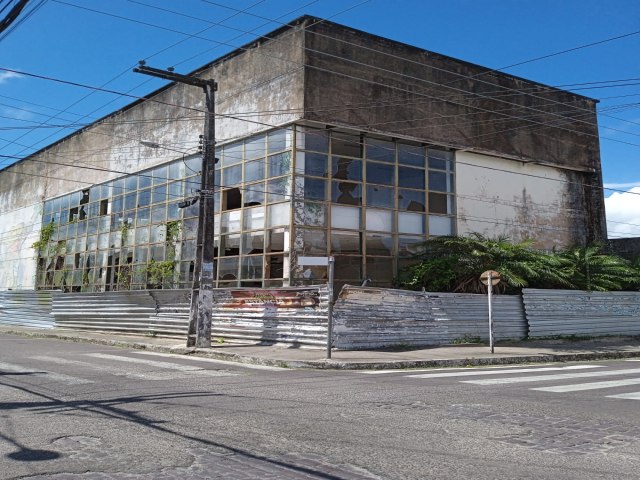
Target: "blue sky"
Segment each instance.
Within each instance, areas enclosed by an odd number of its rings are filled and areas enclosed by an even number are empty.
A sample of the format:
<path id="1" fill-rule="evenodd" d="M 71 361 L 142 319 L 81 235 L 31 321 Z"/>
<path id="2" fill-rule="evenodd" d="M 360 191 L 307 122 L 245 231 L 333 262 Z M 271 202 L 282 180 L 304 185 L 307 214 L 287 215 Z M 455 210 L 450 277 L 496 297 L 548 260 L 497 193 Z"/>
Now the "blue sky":
<path id="1" fill-rule="evenodd" d="M 157 67 L 173 66 L 183 74 L 305 13 L 324 18 L 419 47 L 497 69 L 534 58 L 640 31 L 640 3 L 636 0 L 483 0 L 368 0 L 184 0 L 179 2 L 164 0 L 31 0 L 32 15 L 0 36 L 0 67 L 18 70 L 142 96 L 165 83 L 130 71 L 140 58 Z M 550 85 L 557 85 L 598 100 L 604 185 L 632 193 L 606 191 L 609 220 L 620 222 L 609 226 L 610 236 L 640 235 L 640 194 L 640 167 L 640 33 L 506 69 L 510 73 Z M 23 157 L 74 130 L 50 126 L 85 124 L 131 102 L 130 98 L 12 74 L 0 70 L 0 156 Z M 15 160 L 1 157 L 0 168 Z M 188 37 L 204 30 L 197 38 Z"/>

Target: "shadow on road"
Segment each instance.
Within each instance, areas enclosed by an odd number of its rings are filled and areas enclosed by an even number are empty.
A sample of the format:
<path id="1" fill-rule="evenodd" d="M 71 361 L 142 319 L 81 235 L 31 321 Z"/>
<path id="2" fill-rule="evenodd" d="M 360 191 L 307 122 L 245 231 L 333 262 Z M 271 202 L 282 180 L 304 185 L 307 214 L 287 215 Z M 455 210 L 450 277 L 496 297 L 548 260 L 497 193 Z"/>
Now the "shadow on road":
<path id="1" fill-rule="evenodd" d="M 195 436 L 181 433 L 163 425 L 166 421 L 153 419 L 138 413 L 125 410 L 120 406 L 163 400 L 221 396 L 225 395 L 202 391 L 184 392 L 177 392 L 158 394 L 123 396 L 100 400 L 61 400 L 49 395 L 37 392 L 26 387 L 0 382 L 0 384 L 40 398 L 42 401 L 28 402 L 6 402 L 0 403 L 0 411 L 22 410 L 45 414 L 78 411 L 101 415 L 109 418 L 127 421 L 160 432 L 172 435 L 210 447 L 224 448 L 229 451 L 247 458 L 265 462 L 278 467 L 284 468 L 322 480 L 343 480 L 343 477 L 319 471 L 311 468 L 269 458 L 238 448 Z M 61 457 L 59 452 L 44 450 L 33 450 L 25 447 L 13 439 L 0 434 L 0 437 L 19 448 L 19 451 L 7 455 L 11 460 L 24 461 L 52 460 Z"/>

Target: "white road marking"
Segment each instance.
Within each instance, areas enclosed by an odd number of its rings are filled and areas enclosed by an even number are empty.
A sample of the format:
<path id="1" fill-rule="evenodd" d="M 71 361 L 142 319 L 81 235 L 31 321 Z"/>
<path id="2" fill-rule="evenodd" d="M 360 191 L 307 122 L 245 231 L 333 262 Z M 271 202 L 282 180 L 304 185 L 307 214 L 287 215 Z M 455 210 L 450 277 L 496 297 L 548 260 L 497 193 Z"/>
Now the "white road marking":
<path id="1" fill-rule="evenodd" d="M 507 374 L 554 371 L 575 370 L 598 368 L 603 368 L 603 366 L 597 365 L 572 365 L 574 366 L 556 367 L 528 368 L 497 370 L 479 370 L 455 372 L 447 372 L 430 374 L 406 375 L 406 377 L 413 378 L 419 378 L 423 379 L 428 378 L 435 378 L 454 377 L 467 376 L 490 375 Z"/>
<path id="2" fill-rule="evenodd" d="M 627 369 L 625 370 L 615 370 L 579 373 L 572 373 L 549 375 L 545 375 L 521 377 L 494 379 L 470 380 L 461 381 L 464 383 L 469 383 L 481 385 L 493 385 L 519 383 L 548 381 L 561 380 L 576 378 L 598 377 L 620 375 L 630 375 L 640 373 L 640 369 Z"/>
<path id="3" fill-rule="evenodd" d="M 595 382 L 547 387 L 532 388 L 531 390 L 559 393 L 579 391 L 612 388 L 623 386 L 640 384 L 640 378 L 636 378 L 634 379 L 627 379 L 612 381 Z"/>
<path id="4" fill-rule="evenodd" d="M 59 373 L 47 371 L 41 369 L 27 368 L 20 365 L 13 364 L 2 362 L 0 362 L 0 370 L 3 370 L 7 372 L 30 374 L 35 377 L 42 377 L 69 385 L 89 384 L 94 382 L 91 380 L 75 377 Z"/>
<path id="5" fill-rule="evenodd" d="M 158 368 L 180 371 L 195 375 L 216 377 L 225 376 L 236 376 L 240 374 L 225 371 L 213 370 L 206 370 L 200 367 L 194 366 L 184 365 L 173 363 L 150 360 L 106 354 L 96 353 L 85 354 L 85 355 L 96 358 L 132 363 L 142 364 Z M 157 379 L 168 379 L 167 374 L 163 375 L 156 375 Z M 141 374 L 145 378 L 150 378 L 150 374 Z"/>
<path id="6" fill-rule="evenodd" d="M 275 371 L 282 371 L 291 370 L 286 368 L 262 365 L 248 364 L 203 357 L 187 356 L 164 353 L 144 351 L 137 351 L 132 353 L 143 355 L 150 355 L 168 358 L 180 358 L 185 360 L 206 362 L 224 365 L 255 369 Z"/>
<path id="7" fill-rule="evenodd" d="M 640 392 L 631 392 L 633 393 L 629 393 L 614 395 L 607 396 L 606 398 L 616 398 L 623 399 L 640 400 Z"/>
<path id="8" fill-rule="evenodd" d="M 387 374 L 395 373 L 400 374 L 422 372 L 447 371 L 474 371 L 482 369 L 505 369 L 522 368 L 522 365 L 492 365 L 494 366 L 470 367 L 460 367 L 456 368 L 448 367 L 435 368 L 413 369 L 402 369 L 361 371 L 358 373 L 370 374 L 368 375 Z M 542 363 L 542 365 L 552 365 L 549 363 Z"/>

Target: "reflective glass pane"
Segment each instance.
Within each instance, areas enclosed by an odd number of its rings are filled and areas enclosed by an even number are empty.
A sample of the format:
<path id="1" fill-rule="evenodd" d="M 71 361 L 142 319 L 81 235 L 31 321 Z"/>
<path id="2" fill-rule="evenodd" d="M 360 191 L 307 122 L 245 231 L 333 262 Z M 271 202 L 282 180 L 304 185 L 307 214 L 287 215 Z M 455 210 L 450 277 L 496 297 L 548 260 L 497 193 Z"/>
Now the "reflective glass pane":
<path id="1" fill-rule="evenodd" d="M 435 193 L 429 192 L 429 213 L 452 214 L 452 197 L 449 195 L 439 193 Z"/>
<path id="2" fill-rule="evenodd" d="M 258 254 L 264 252 L 264 231 L 254 232 L 243 234 L 242 239 L 242 247 L 241 254 Z"/>
<path id="3" fill-rule="evenodd" d="M 269 252 L 280 252 L 289 251 L 289 234 L 287 229 L 280 228 L 268 231 L 267 236 L 267 241 L 266 250 Z"/>
<path id="4" fill-rule="evenodd" d="M 291 194 L 290 177 L 284 177 L 282 178 L 275 179 L 267 182 L 267 199 L 268 203 L 275 203 L 285 201 L 289 201 L 291 198 Z"/>
<path id="5" fill-rule="evenodd" d="M 317 179 L 306 177 L 304 177 L 303 195 L 305 199 L 320 200 L 326 200 L 326 181 L 321 179 Z"/>
<path id="6" fill-rule="evenodd" d="M 335 254 L 340 253 L 352 253 L 357 254 L 361 253 L 361 236 L 359 232 L 345 232 L 336 230 L 331 232 L 331 252 Z"/>
<path id="7" fill-rule="evenodd" d="M 153 185 L 157 184 L 164 183 L 168 180 L 168 168 L 165 166 L 161 166 L 163 167 L 158 167 L 153 170 Z"/>
<path id="8" fill-rule="evenodd" d="M 304 144 L 302 148 L 309 150 L 320 152 L 327 152 L 328 150 L 329 138 L 328 131 L 324 130 L 309 128 L 304 128 Z"/>
<path id="9" fill-rule="evenodd" d="M 332 132 L 331 137 L 331 150 L 333 155 L 341 156 L 362 157 L 362 145 L 360 136 L 353 135 L 337 132 Z"/>
<path id="10" fill-rule="evenodd" d="M 319 177 L 327 177 L 328 173 L 328 158 L 325 154 L 309 152 L 298 152 L 296 159 L 296 172 L 307 175 Z"/>
<path id="11" fill-rule="evenodd" d="M 262 255 L 258 256 L 247 256 L 241 258 L 241 279 L 261 279 L 263 275 L 263 256 Z"/>
<path id="12" fill-rule="evenodd" d="M 296 249 L 303 255 L 326 255 L 327 251 L 327 239 L 325 230 L 317 229 L 296 228 L 295 232 L 296 238 Z"/>
<path id="13" fill-rule="evenodd" d="M 416 166 L 424 168 L 426 159 L 425 156 L 425 151 L 424 147 L 416 146 L 406 144 L 398 143 L 398 163 L 404 165 L 409 165 Z"/>
<path id="14" fill-rule="evenodd" d="M 291 129 L 282 129 L 271 132 L 268 135 L 268 153 L 273 153 L 288 149 L 291 145 Z"/>
<path id="15" fill-rule="evenodd" d="M 233 234 L 231 235 L 223 235 L 221 238 L 221 243 L 220 256 L 236 256 L 240 254 L 240 250 L 241 234 Z"/>
<path id="16" fill-rule="evenodd" d="M 218 261 L 218 276 L 219 280 L 233 280 L 237 279 L 238 271 L 238 257 L 234 258 L 220 258 Z"/>
<path id="17" fill-rule="evenodd" d="M 420 237 L 398 236 L 398 255 L 405 257 L 412 256 L 418 254 L 423 251 L 424 247 L 423 246 L 425 239 L 424 237 Z"/>
<path id="18" fill-rule="evenodd" d="M 391 286 L 394 277 L 393 272 L 393 259 L 389 258 L 371 257 L 366 257 L 365 261 L 366 275 L 372 282 L 373 285 L 387 286 Z"/>
<path id="19" fill-rule="evenodd" d="M 394 208 L 394 189 L 392 188 L 385 187 L 373 185 L 367 185 L 367 198 L 366 202 L 367 206 Z"/>
<path id="20" fill-rule="evenodd" d="M 242 142 L 237 142 L 239 143 L 230 144 L 223 147 L 222 154 L 222 165 L 225 166 L 234 165 L 242 162 L 243 158 L 243 146 Z"/>
<path id="21" fill-rule="evenodd" d="M 398 191 L 398 209 L 400 210 L 417 211 L 422 212 L 426 211 L 425 198 L 425 191 L 408 190 L 400 189 Z"/>
<path id="22" fill-rule="evenodd" d="M 260 160 L 258 160 L 245 163 L 245 182 L 252 182 L 258 180 L 264 179 L 264 166 L 265 164 L 263 159 Z"/>
<path id="23" fill-rule="evenodd" d="M 222 185 L 228 187 L 237 185 L 241 184 L 242 180 L 242 165 L 235 165 L 235 166 L 223 169 L 222 172 Z"/>
<path id="24" fill-rule="evenodd" d="M 453 192 L 453 187 L 452 176 L 444 172 L 430 171 L 428 172 L 429 179 L 429 190 L 439 191 L 446 192 Z"/>
<path id="25" fill-rule="evenodd" d="M 243 191 L 242 200 L 244 206 L 253 206 L 260 205 L 264 203 L 264 183 L 257 183 L 255 184 L 247 185 Z"/>
<path id="26" fill-rule="evenodd" d="M 267 159 L 267 165 L 268 177 L 275 177 L 285 175 L 289 173 L 291 169 L 291 152 L 285 152 L 278 154 L 269 156 Z"/>
<path id="27" fill-rule="evenodd" d="M 137 204 L 139 208 L 147 206 L 151 204 L 151 190 L 149 189 L 143 189 L 145 190 L 140 190 L 138 193 L 138 202 Z"/>
<path id="28" fill-rule="evenodd" d="M 332 156 L 332 178 L 336 179 L 360 181 L 362 180 L 362 160 L 358 159 L 354 159 Z"/>
<path id="29" fill-rule="evenodd" d="M 265 135 L 258 135 L 258 136 L 245 140 L 245 158 L 248 159 L 260 158 L 265 156 L 265 139 L 266 139 Z"/>
<path id="30" fill-rule="evenodd" d="M 394 185 L 395 181 L 395 166 L 393 165 L 371 162 L 367 162 L 366 169 L 366 174 L 367 182 L 389 185 Z"/>
<path id="31" fill-rule="evenodd" d="M 362 201 L 362 185 L 358 183 L 339 181 L 332 181 L 332 200 L 336 203 L 351 205 L 361 205 Z"/>
<path id="32" fill-rule="evenodd" d="M 395 144 L 392 142 L 369 138 L 366 141 L 366 158 L 369 159 L 389 163 L 395 163 Z"/>
<path id="33" fill-rule="evenodd" d="M 398 169 L 398 186 L 403 187 L 419 189 L 425 189 L 425 171 L 421 169 L 417 169 L 406 167 L 399 166 Z"/>
<path id="34" fill-rule="evenodd" d="M 366 249 L 367 255 L 378 255 L 389 256 L 393 255 L 394 248 L 393 241 L 393 236 L 385 234 L 367 233 L 366 236 Z"/>

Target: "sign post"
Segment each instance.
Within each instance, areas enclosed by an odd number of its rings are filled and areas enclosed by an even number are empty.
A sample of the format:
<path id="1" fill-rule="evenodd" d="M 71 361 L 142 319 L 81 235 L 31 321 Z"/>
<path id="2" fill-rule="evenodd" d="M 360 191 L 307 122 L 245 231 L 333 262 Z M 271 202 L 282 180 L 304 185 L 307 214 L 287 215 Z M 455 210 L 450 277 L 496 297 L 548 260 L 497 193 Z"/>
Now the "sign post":
<path id="1" fill-rule="evenodd" d="M 328 266 L 328 294 L 327 325 L 327 337 L 326 358 L 331 360 L 331 352 L 333 340 L 332 338 L 333 324 L 333 297 L 334 271 L 335 259 L 333 256 L 329 257 L 317 257 L 299 256 L 296 263 L 300 266 Z"/>
<path id="2" fill-rule="evenodd" d="M 489 270 L 482 273 L 480 277 L 481 282 L 488 287 L 487 291 L 488 295 L 488 306 L 489 328 L 489 340 L 491 352 L 493 355 L 494 351 L 493 326 L 492 305 L 492 292 L 493 286 L 498 284 L 500 281 L 500 275 L 497 271 Z"/>

